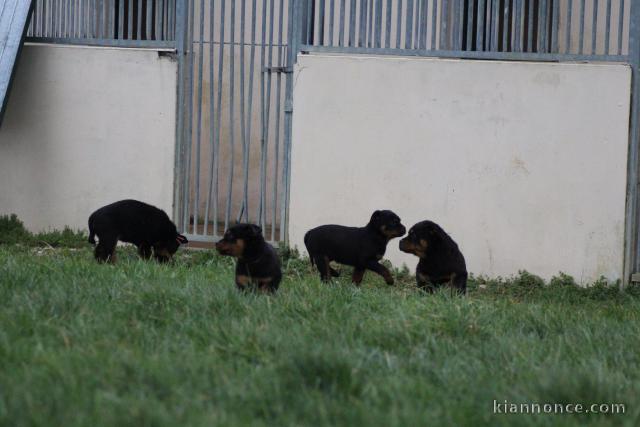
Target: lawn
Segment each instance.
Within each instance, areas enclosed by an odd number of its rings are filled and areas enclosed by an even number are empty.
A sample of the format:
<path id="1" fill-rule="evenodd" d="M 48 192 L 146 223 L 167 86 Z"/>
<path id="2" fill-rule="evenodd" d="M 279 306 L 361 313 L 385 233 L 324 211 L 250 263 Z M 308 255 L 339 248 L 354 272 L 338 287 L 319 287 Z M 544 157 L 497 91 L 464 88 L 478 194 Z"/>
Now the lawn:
<path id="1" fill-rule="evenodd" d="M 587 290 L 575 288 L 565 276 L 546 286 L 528 273 L 506 281 L 473 280 L 466 298 L 451 297 L 446 291 L 429 297 L 417 291 L 409 275 L 401 274 L 398 286 L 390 287 L 369 273 L 360 289 L 348 284 L 347 273 L 330 285 L 321 284 L 306 262 L 295 258 L 285 259 L 285 276 L 277 296 L 241 295 L 233 287 L 233 262 L 210 251 L 180 251 L 173 266 L 140 261 L 131 249 L 121 251 L 118 265 L 98 265 L 93 261 L 90 247 L 62 248 L 0 244 L 0 424 L 14 427 L 32 425 L 59 426 L 311 425 L 315 426 L 514 425 L 638 425 L 640 421 L 640 292 L 635 288 L 623 293 L 601 283 Z M 494 399 L 501 403 L 624 403 L 625 414 L 494 414 Z"/>

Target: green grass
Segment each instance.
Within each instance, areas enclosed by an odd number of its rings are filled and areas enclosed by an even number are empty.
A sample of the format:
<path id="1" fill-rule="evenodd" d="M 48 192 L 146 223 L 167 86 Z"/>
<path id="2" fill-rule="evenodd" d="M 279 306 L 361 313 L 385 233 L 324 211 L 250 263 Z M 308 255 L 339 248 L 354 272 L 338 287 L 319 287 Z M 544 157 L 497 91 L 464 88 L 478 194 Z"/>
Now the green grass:
<path id="1" fill-rule="evenodd" d="M 527 272 L 509 280 L 473 279 L 467 298 L 452 298 L 445 291 L 430 297 L 417 292 L 409 275 L 401 272 L 399 286 L 389 287 L 368 272 L 360 289 L 349 284 L 346 276 L 330 285 L 321 284 L 305 262 L 294 257 L 285 259 L 285 277 L 276 297 L 238 294 L 233 286 L 233 262 L 207 251 L 181 252 L 173 266 L 140 261 L 131 249 L 122 251 L 117 266 L 95 264 L 88 245 L 79 249 L 0 245 L 0 424 L 8 426 L 162 426 L 261 425 L 366 426 L 467 425 L 479 426 L 524 425 L 638 425 L 640 418 L 640 293 L 635 288 L 623 293 L 603 283 L 585 290 L 576 287 L 567 276 L 559 276 L 548 286 Z M 493 400 L 521 403 L 625 403 L 624 415 L 493 415 Z"/>

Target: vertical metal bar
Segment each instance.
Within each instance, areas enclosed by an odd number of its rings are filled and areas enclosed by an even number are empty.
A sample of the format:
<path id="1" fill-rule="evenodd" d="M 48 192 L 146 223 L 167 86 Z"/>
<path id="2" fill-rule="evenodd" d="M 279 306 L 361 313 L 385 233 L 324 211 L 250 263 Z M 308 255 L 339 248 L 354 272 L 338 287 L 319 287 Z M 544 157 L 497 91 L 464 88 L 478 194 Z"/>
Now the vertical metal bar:
<path id="1" fill-rule="evenodd" d="M 639 178 L 638 169 L 638 147 L 640 107 L 640 60 L 640 3 L 632 1 L 630 6 L 629 45 L 629 57 L 632 70 L 632 92 L 630 126 L 630 135 L 628 159 L 627 198 L 625 221 L 625 250 L 623 274 L 621 286 L 625 286 L 630 282 L 631 274 L 637 272 L 640 265 L 639 258 L 640 249 L 638 246 L 640 242 L 638 238 L 638 222 L 639 218 L 638 205 Z"/>
<path id="2" fill-rule="evenodd" d="M 209 219 L 211 206 L 213 187 L 214 167 L 214 163 L 217 157 L 215 149 L 215 129 L 220 126 L 215 121 L 214 96 L 215 98 L 214 83 L 215 79 L 214 64 L 215 50 L 214 35 L 215 25 L 214 27 L 215 17 L 215 0 L 209 2 L 209 94 L 209 115 L 210 119 L 209 132 L 209 147 L 210 151 L 209 166 L 209 176 L 205 206 L 204 223 L 203 233 L 208 236 Z M 217 231 L 214 227 L 211 234 L 217 236 Z"/>
<path id="3" fill-rule="evenodd" d="M 178 58 L 177 96 L 176 121 L 176 131 L 175 136 L 176 140 L 174 176 L 174 204 L 173 217 L 177 225 L 183 233 L 187 231 L 181 220 L 184 216 L 182 211 L 183 207 L 183 199 L 187 197 L 186 193 L 183 190 L 184 186 L 182 181 L 184 177 L 184 157 L 183 155 L 186 143 L 184 130 L 185 108 L 185 88 L 186 78 L 185 71 L 186 49 L 186 34 L 184 22 L 186 0 L 178 0 L 177 7 L 177 13 L 180 18 L 177 23 L 177 34 L 175 46 Z"/>
<path id="4" fill-rule="evenodd" d="M 56 11 L 56 5 L 53 0 L 51 0 L 52 2 L 50 10 L 50 25 L 49 27 L 50 33 L 49 33 L 51 37 L 56 37 L 56 30 L 55 25 L 56 19 L 55 21 Z"/>
<path id="5" fill-rule="evenodd" d="M 274 0 L 270 1 L 269 20 L 269 33 L 268 56 L 268 66 L 269 72 L 266 73 L 266 100 L 264 118 L 265 133 L 264 144 L 262 151 L 263 157 L 263 165 L 264 165 L 261 182 L 263 187 L 262 193 L 264 198 L 263 207 L 261 210 L 261 227 L 266 231 L 267 203 L 267 168 L 269 140 L 269 128 L 270 122 L 272 75 L 271 71 L 273 63 L 273 46 L 274 20 Z M 325 9 L 323 3 L 321 11 L 321 19 L 324 20 Z M 324 30 L 320 33 L 320 40 L 323 41 Z M 324 23 L 321 27 L 324 29 Z"/>
<path id="6" fill-rule="evenodd" d="M 109 11 L 108 10 L 109 14 L 108 13 L 109 18 L 108 31 L 109 36 L 112 40 L 116 38 L 116 29 L 117 25 L 115 17 L 116 13 L 115 0 L 109 0 L 109 5 L 108 3 Z"/>
<path id="7" fill-rule="evenodd" d="M 345 46 L 344 40 L 345 20 L 345 1 L 347 0 L 340 0 L 340 13 L 339 24 L 338 45 L 341 46 Z M 293 0 L 288 0 L 291 1 Z"/>
<path id="8" fill-rule="evenodd" d="M 599 0 L 593 0 L 593 6 L 592 25 L 592 29 L 591 50 L 591 54 L 594 55 L 596 54 L 597 28 Z"/>
<path id="9" fill-rule="evenodd" d="M 156 0 L 154 3 L 154 9 L 153 14 L 155 21 L 153 28 L 152 37 L 153 40 L 162 40 L 162 22 L 161 18 L 162 14 L 161 13 L 163 5 L 161 0 Z M 201 10 L 201 13 L 204 13 L 204 10 Z M 203 33 L 200 38 L 204 37 Z"/>
<path id="10" fill-rule="evenodd" d="M 428 36 L 430 32 L 429 18 L 428 14 L 429 14 L 429 0 L 421 0 L 421 9 L 420 32 L 420 38 L 419 49 L 423 50 L 427 50 L 427 44 Z"/>
<path id="11" fill-rule="evenodd" d="M 468 0 L 467 7 L 467 20 L 466 41 L 466 50 L 471 52 L 473 43 L 473 21 L 475 4 L 475 0 Z"/>
<path id="12" fill-rule="evenodd" d="M 249 171 L 250 156 L 251 150 L 251 134 L 253 118 L 252 110 L 253 106 L 253 93 L 254 81 L 255 59 L 257 12 L 257 4 L 256 0 L 252 0 L 251 35 L 250 62 L 248 105 L 248 110 L 246 128 L 247 128 L 246 139 L 246 150 L 247 156 L 245 160 L 244 170 L 245 174 L 244 177 L 246 196 L 243 207 L 245 210 L 245 220 L 249 222 L 249 206 L 248 193 Z"/>
<path id="13" fill-rule="evenodd" d="M 509 18 L 510 12 L 509 0 L 504 0 L 503 14 L 502 41 L 502 51 L 506 52 L 509 51 L 509 37 L 511 33 L 511 23 Z"/>
<path id="14" fill-rule="evenodd" d="M 318 45 L 324 46 L 325 24 L 325 0 L 317 0 L 318 18 Z M 273 0 L 271 0 L 269 4 L 273 4 Z M 263 13 L 267 13 L 264 10 Z"/>
<path id="15" fill-rule="evenodd" d="M 314 11 L 312 6 L 315 0 L 306 0 L 307 7 L 306 24 L 306 30 L 307 28 L 306 37 L 306 44 L 313 45 L 313 40 L 315 25 L 314 27 L 315 20 Z M 266 5 L 263 4 L 263 8 L 266 8 Z"/>
<path id="16" fill-rule="evenodd" d="M 547 0 L 540 0 L 539 4 L 538 19 L 538 52 L 547 52 L 547 19 Z"/>
<path id="17" fill-rule="evenodd" d="M 292 106 L 293 80 L 292 73 L 287 73 L 286 78 L 286 89 L 284 127 L 285 137 L 283 151 L 283 196 L 281 199 L 280 232 L 280 241 L 288 243 L 288 213 L 290 190 L 290 172 L 291 154 Z M 290 15 L 288 40 L 289 40 L 288 57 L 287 63 L 288 67 L 293 67 L 298 50 L 298 43 L 300 39 L 300 30 L 299 26 L 300 16 L 300 3 L 295 1 L 290 1 L 289 5 L 289 15 Z"/>
<path id="18" fill-rule="evenodd" d="M 534 23 L 533 17 L 534 15 L 534 0 L 528 0 L 529 5 L 528 9 L 528 13 L 527 44 L 527 52 L 533 52 L 534 46 L 533 47 Z"/>
<path id="19" fill-rule="evenodd" d="M 460 0 L 452 0 L 451 5 L 451 14 L 452 22 L 452 39 L 453 49 L 459 50 L 459 44 L 461 21 L 458 16 L 459 9 L 460 5 Z"/>
<path id="20" fill-rule="evenodd" d="M 202 121 L 203 76 L 204 54 L 204 0 L 200 0 L 199 17 L 199 30 L 198 37 L 199 41 L 198 64 L 198 86 L 197 109 L 196 143 L 195 164 L 195 171 L 194 178 L 195 182 L 194 189 L 194 201 L 193 214 L 194 218 L 193 233 L 198 235 L 198 229 L 200 205 L 201 149 Z M 147 28 L 147 35 L 150 36 L 149 28 Z M 206 234 L 206 227 L 204 231 Z"/>
<path id="21" fill-rule="evenodd" d="M 515 17 L 514 40 L 514 52 L 523 52 L 523 2 L 524 0 L 515 0 Z"/>
<path id="22" fill-rule="evenodd" d="M 137 40 L 141 40 L 143 35 L 142 32 L 142 4 L 143 0 L 138 0 L 137 17 Z M 190 0 L 188 1 L 192 2 L 195 0 Z M 190 46 L 189 51 L 191 51 L 192 50 Z"/>
<path id="23" fill-rule="evenodd" d="M 622 55 L 623 49 L 622 50 L 623 44 L 623 33 L 625 10 L 625 0 L 620 0 L 619 12 L 618 23 L 618 55 Z"/>
<path id="24" fill-rule="evenodd" d="M 68 1 L 70 0 L 61 0 L 61 36 L 64 38 L 69 37 L 68 30 Z M 109 0 L 104 0 L 107 1 Z"/>
<path id="25" fill-rule="evenodd" d="M 217 84 L 218 88 L 217 95 L 217 115 L 216 122 L 217 124 L 215 140 L 214 183 L 213 225 L 213 230 L 217 235 L 218 227 L 218 206 L 219 184 L 219 156 L 220 140 L 222 124 L 222 97 L 224 77 L 224 49 L 225 43 L 226 0 L 221 0 L 219 47 L 218 66 L 218 77 Z"/>
<path id="26" fill-rule="evenodd" d="M 486 9 L 485 0 L 478 0 L 478 8 L 476 30 L 476 50 L 480 51 L 484 51 L 485 26 L 486 16 Z"/>
<path id="27" fill-rule="evenodd" d="M 585 0 L 581 0 L 580 26 L 579 29 L 579 54 L 583 55 L 584 51 L 584 46 L 585 24 L 585 18 L 586 2 Z"/>
<path id="28" fill-rule="evenodd" d="M 611 0 L 607 0 L 606 6 L 606 10 L 605 33 L 605 37 L 604 54 L 609 54 L 610 52 L 610 42 L 611 20 Z"/>
<path id="29" fill-rule="evenodd" d="M 96 29 L 96 38 L 105 38 L 104 27 L 105 29 L 104 22 L 104 0 L 97 0 Z"/>
<path id="30" fill-rule="evenodd" d="M 329 29 L 329 45 L 332 46 L 334 45 L 334 31 L 335 9 L 335 0 L 330 0 L 330 4 Z"/>
<path id="31" fill-rule="evenodd" d="M 391 48 L 391 31 L 392 9 L 392 0 L 386 0 L 385 3 L 385 41 L 384 48 Z"/>
<path id="32" fill-rule="evenodd" d="M 406 13 L 405 22 L 405 49 L 411 49 L 412 45 L 412 36 L 413 34 L 412 30 L 413 18 L 413 0 L 406 0 L 407 9 Z"/>
<path id="33" fill-rule="evenodd" d="M 184 214 L 185 212 L 184 225 L 185 230 L 188 229 L 189 213 L 190 178 L 192 158 L 193 132 L 193 105 L 194 101 L 193 97 L 194 87 L 194 56 L 193 49 L 195 26 L 195 0 L 189 0 L 189 14 L 187 20 L 187 24 L 189 33 L 187 42 L 189 59 L 189 66 L 188 71 L 189 79 L 187 103 L 187 115 L 186 128 L 187 142 L 185 147 L 186 155 L 186 163 L 184 183 L 185 187 Z M 197 220 L 197 212 L 194 212 L 194 231 Z M 139 18 L 142 14 L 142 8 L 139 11 Z"/>
<path id="34" fill-rule="evenodd" d="M 175 40 L 176 34 L 175 35 L 176 28 L 176 3 L 175 5 L 176 0 L 167 0 L 168 4 L 167 9 L 168 33 L 168 37 Z"/>
<path id="35" fill-rule="evenodd" d="M 128 10 L 127 35 L 127 39 L 132 40 L 135 38 L 133 30 L 133 26 L 134 4 L 134 0 L 128 0 Z"/>
<path id="36" fill-rule="evenodd" d="M 278 191 L 279 154 L 280 148 L 280 121 L 282 113 L 281 104 L 281 98 L 282 90 L 281 79 L 282 73 L 278 72 L 277 77 L 277 85 L 276 89 L 277 95 L 276 107 L 275 140 L 275 145 L 273 189 L 271 232 L 271 240 L 275 242 L 276 236 L 275 232 L 277 223 Z M 278 45 L 282 47 L 283 41 L 283 27 L 284 1 L 280 0 L 279 11 L 278 38 Z M 282 49 L 279 47 L 277 61 L 278 66 L 282 66 Z"/>
<path id="37" fill-rule="evenodd" d="M 118 33 L 117 38 L 121 39 L 125 39 L 124 34 L 123 36 L 124 26 L 124 10 L 125 2 L 124 0 L 120 0 L 119 3 L 119 7 L 118 28 Z"/>
<path id="38" fill-rule="evenodd" d="M 559 48 L 559 14 L 560 16 L 559 2 L 558 0 L 554 0 L 553 3 L 552 30 L 551 28 L 552 34 L 551 44 L 552 46 L 552 53 L 560 53 Z"/>
<path id="39" fill-rule="evenodd" d="M 438 0 L 430 0 L 432 4 L 432 8 L 431 31 L 431 49 L 436 51 L 437 47 L 437 40 L 438 6 Z M 479 1 L 485 1 L 481 0 Z"/>
<path id="40" fill-rule="evenodd" d="M 349 47 L 354 47 L 356 44 L 355 38 L 356 16 L 356 0 L 351 0 L 349 12 L 350 16 L 349 29 Z"/>
<path id="41" fill-rule="evenodd" d="M 368 14 L 367 23 L 368 21 L 367 39 L 366 43 L 367 47 L 373 47 L 374 39 L 374 0 L 368 0 Z"/>
<path id="42" fill-rule="evenodd" d="M 382 0 L 375 0 L 375 29 L 374 48 L 380 48 L 382 44 Z"/>
<path id="43" fill-rule="evenodd" d="M 463 0 L 457 0 L 453 2 L 453 11 L 452 15 L 453 23 L 453 29 L 454 49 L 458 50 L 462 50 L 462 34 L 464 27 L 464 21 Z"/>
<path id="44" fill-rule="evenodd" d="M 236 1 L 232 0 L 230 10 L 231 14 L 230 23 L 230 45 L 231 53 L 229 59 L 229 70 L 230 74 L 229 81 L 229 89 L 230 93 L 229 100 L 229 143 L 230 149 L 229 166 L 230 164 L 227 186 L 227 200 L 225 216 L 225 229 L 229 228 L 229 223 L 231 215 L 233 188 L 234 171 L 235 163 L 235 99 L 234 101 L 235 89 L 234 83 L 235 77 L 235 32 L 236 10 Z"/>
<path id="45" fill-rule="evenodd" d="M 145 30 L 146 36 L 146 40 L 150 40 L 151 39 L 152 29 L 152 7 L 153 9 L 152 1 L 154 0 L 147 0 L 146 15 L 146 26 Z"/>
<path id="46" fill-rule="evenodd" d="M 564 53 L 568 55 L 571 51 L 571 36 L 572 26 L 573 0 L 568 0 L 567 18 L 566 22 L 565 45 L 565 49 Z"/>
<path id="47" fill-rule="evenodd" d="M 71 37 L 75 37 L 75 0 L 71 0 L 69 6 L 69 36 Z"/>
<path id="48" fill-rule="evenodd" d="M 500 15 L 499 0 L 492 0 L 492 21 L 491 26 L 492 30 L 491 35 L 491 51 L 497 51 L 499 43 L 498 44 L 499 38 L 499 25 Z"/>
<path id="49" fill-rule="evenodd" d="M 367 20 L 367 0 L 360 0 L 359 3 L 360 7 L 359 12 L 359 19 L 358 42 L 358 47 L 365 47 L 366 40 Z"/>
<path id="50" fill-rule="evenodd" d="M 242 147 L 243 169 L 243 187 L 242 204 L 240 212 L 237 220 L 241 222 L 243 214 L 247 219 L 248 193 L 248 160 L 249 156 L 246 131 L 245 100 L 245 28 L 246 6 L 246 1 L 241 1 L 240 36 L 240 109 L 241 137 Z"/>
<path id="51" fill-rule="evenodd" d="M 397 0 L 397 14 L 396 35 L 396 47 L 398 50 L 401 46 L 402 23 L 402 0 Z"/>
<path id="52" fill-rule="evenodd" d="M 42 38 L 46 36 L 45 27 L 47 12 L 47 2 L 46 0 L 42 0 L 41 4 L 40 13 L 40 30 L 39 34 Z"/>

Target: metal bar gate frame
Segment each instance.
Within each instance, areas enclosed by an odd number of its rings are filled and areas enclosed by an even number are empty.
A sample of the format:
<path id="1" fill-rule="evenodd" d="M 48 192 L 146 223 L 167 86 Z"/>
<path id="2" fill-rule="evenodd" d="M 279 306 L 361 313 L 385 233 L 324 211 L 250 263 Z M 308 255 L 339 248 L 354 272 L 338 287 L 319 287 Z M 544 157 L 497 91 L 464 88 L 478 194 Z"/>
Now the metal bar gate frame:
<path id="1" fill-rule="evenodd" d="M 264 229 L 267 224 L 266 175 L 268 166 L 265 149 L 269 148 L 271 74 L 276 73 L 278 81 L 285 75 L 284 103 L 277 102 L 276 121 L 284 114 L 282 134 L 282 163 L 275 162 L 275 169 L 281 168 L 280 188 L 276 176 L 273 195 L 279 204 L 279 216 L 272 205 L 271 228 L 266 238 L 287 243 L 293 89 L 292 69 L 298 54 L 318 52 L 529 61 L 573 62 L 578 61 L 615 62 L 628 64 L 632 70 L 631 105 L 629 131 L 623 287 L 632 280 L 640 281 L 640 227 L 639 195 L 640 183 L 640 2 L 624 0 L 593 0 L 590 8 L 585 0 L 437 0 L 284 0 L 262 0 L 261 19 L 262 41 L 256 45 L 256 0 L 252 0 L 251 62 L 257 47 L 261 49 L 261 97 L 259 106 L 261 123 L 260 200 L 255 214 L 250 213 L 247 188 L 249 172 L 247 136 L 251 131 L 251 119 L 247 121 L 245 107 L 245 54 L 243 49 L 240 61 L 241 73 L 240 137 L 243 142 L 243 198 L 237 219 L 258 222 Z M 174 217 L 182 231 L 195 241 L 215 241 L 222 230 L 219 225 L 229 226 L 231 219 L 232 178 L 227 184 L 227 203 L 223 218 L 218 218 L 217 199 L 213 201 L 212 232 L 208 228 L 210 199 L 219 195 L 208 192 L 203 225 L 198 218 L 199 177 L 192 187 L 190 176 L 195 146 L 196 176 L 200 175 L 198 153 L 201 148 L 203 23 L 204 0 L 177 0 L 176 23 L 176 47 L 179 59 L 178 75 L 178 103 Z M 236 45 L 236 0 L 207 0 L 210 12 L 211 58 L 210 82 L 213 95 L 214 3 L 219 5 L 220 25 L 218 84 L 223 81 L 224 44 Z M 210 98 L 210 123 L 215 115 L 217 127 L 210 140 L 212 149 L 220 149 L 220 109 L 223 89 L 218 85 L 216 106 Z M 279 61 L 273 66 L 274 5 L 279 1 L 279 26 Z M 228 79 L 231 87 L 229 121 L 234 121 L 234 54 L 229 57 Z M 199 52 L 198 71 L 198 115 L 193 116 L 195 50 Z M 246 5 L 250 0 L 241 0 L 240 45 L 244 50 Z M 195 9 L 200 10 L 199 41 L 194 40 Z M 219 174 L 218 150 L 211 159 L 211 174 Z M 235 137 L 234 127 L 232 122 L 227 134 L 232 157 Z M 230 30 L 225 32 L 225 2 L 230 6 Z M 285 8 L 287 15 L 286 44 L 282 33 L 282 22 Z M 251 116 L 251 82 L 247 108 Z M 231 159 L 229 176 L 233 177 L 234 163 Z M 624 34 L 628 34 L 628 47 L 624 46 Z M 268 15 L 269 39 L 265 36 Z M 250 64 L 250 83 L 254 71 Z M 270 53 L 265 60 L 265 47 Z M 591 25 L 589 35 L 585 23 Z M 598 36 L 598 27 L 605 31 Z M 228 32 L 230 41 L 224 41 Z"/>
<path id="2" fill-rule="evenodd" d="M 287 242 L 287 237 L 292 111 L 292 66 L 297 53 L 300 1 L 290 0 L 178 0 L 176 11 L 176 48 L 178 56 L 177 115 L 175 165 L 174 217 L 178 226 L 192 242 L 215 242 L 234 221 L 261 224 L 266 238 L 273 242 Z M 203 131 L 203 121 L 208 121 L 208 139 Z M 251 159 L 257 148 L 259 152 L 259 160 Z M 236 158 L 236 148 L 241 148 L 241 159 Z M 208 163 L 201 157 L 208 151 Z M 258 85 L 253 74 L 259 74 Z M 201 184 L 203 176 L 209 179 Z"/>

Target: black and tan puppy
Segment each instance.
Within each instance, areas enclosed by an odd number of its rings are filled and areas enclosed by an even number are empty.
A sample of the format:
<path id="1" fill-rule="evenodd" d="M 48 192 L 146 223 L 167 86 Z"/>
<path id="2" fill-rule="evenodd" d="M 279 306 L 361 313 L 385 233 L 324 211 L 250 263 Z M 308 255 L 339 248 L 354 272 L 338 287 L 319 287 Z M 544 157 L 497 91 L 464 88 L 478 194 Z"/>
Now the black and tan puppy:
<path id="1" fill-rule="evenodd" d="M 160 262 L 169 261 L 180 245 L 188 243 L 187 239 L 178 233 L 175 225 L 163 210 L 142 202 L 134 200 L 122 200 L 103 207 L 97 210 L 88 219 L 89 233 L 89 242 L 96 245 L 95 235 L 99 240 L 94 253 L 96 259 L 101 262 L 107 261 L 114 263 L 116 259 L 115 250 L 118 241 L 131 243 L 137 246 L 139 255 L 145 259 L 150 259 L 153 250 L 154 258 Z"/>
<path id="2" fill-rule="evenodd" d="M 277 253 L 273 247 L 265 241 L 260 227 L 252 224 L 236 224 L 228 229 L 221 240 L 216 243 L 216 249 L 222 255 L 237 257 L 235 276 L 236 286 L 241 290 L 258 290 L 273 293 L 278 289 L 282 276 L 279 258 Z"/>
<path id="3" fill-rule="evenodd" d="M 460 294 L 466 294 L 467 274 L 465 259 L 454 240 L 438 225 L 431 221 L 423 221 L 414 225 L 409 231 L 408 235 L 399 242 L 400 251 L 413 254 L 420 258 L 416 271 L 416 278 L 418 287 L 430 293 L 443 284 L 448 284 Z"/>
<path id="4" fill-rule="evenodd" d="M 304 240 L 311 262 L 318 268 L 322 280 L 327 281 L 331 275 L 335 276 L 339 274 L 328 264 L 332 261 L 354 267 L 352 282 L 359 285 L 362 281 L 365 270 L 370 270 L 382 276 L 390 286 L 395 282 L 388 269 L 379 263 L 385 253 L 387 244 L 393 238 L 402 236 L 406 231 L 398 216 L 390 210 L 377 210 L 372 215 L 368 224 L 364 227 L 349 227 L 338 225 L 325 225 L 314 228 L 305 234 Z"/>

